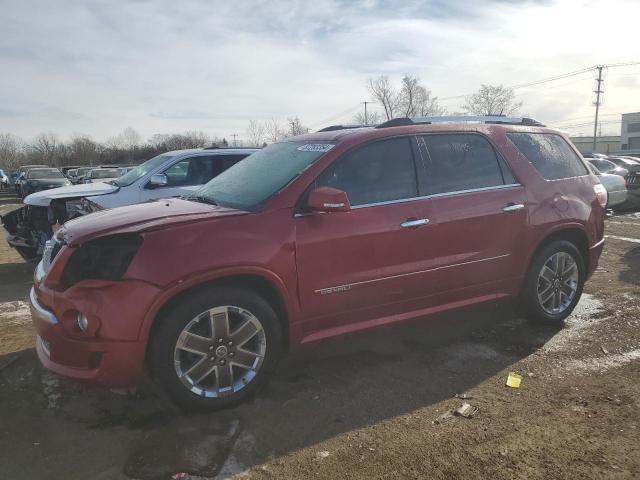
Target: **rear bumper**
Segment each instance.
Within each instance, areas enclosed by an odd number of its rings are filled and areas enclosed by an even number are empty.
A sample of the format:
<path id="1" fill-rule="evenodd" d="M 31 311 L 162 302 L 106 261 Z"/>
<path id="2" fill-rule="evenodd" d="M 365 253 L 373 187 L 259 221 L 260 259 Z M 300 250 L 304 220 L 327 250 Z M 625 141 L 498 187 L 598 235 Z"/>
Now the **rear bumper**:
<path id="1" fill-rule="evenodd" d="M 30 293 L 30 305 L 33 323 L 38 335 L 36 345 L 36 350 L 40 361 L 45 368 L 61 375 L 84 381 L 112 387 L 130 387 L 136 384 L 143 373 L 146 342 L 136 341 L 118 341 L 101 339 L 94 336 L 90 338 L 74 338 L 80 334 L 73 335 L 69 334 L 69 327 L 64 325 L 54 312 L 46 307 L 39 301 L 35 286 Z"/>

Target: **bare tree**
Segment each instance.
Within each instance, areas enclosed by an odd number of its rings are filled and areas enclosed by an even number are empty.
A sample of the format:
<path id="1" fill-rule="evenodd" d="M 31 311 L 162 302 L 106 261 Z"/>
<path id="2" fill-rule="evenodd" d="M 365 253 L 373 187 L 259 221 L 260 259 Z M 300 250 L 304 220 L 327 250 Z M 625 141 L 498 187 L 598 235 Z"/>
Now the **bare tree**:
<path id="1" fill-rule="evenodd" d="M 69 159 L 71 163 L 82 165 L 92 165 L 97 161 L 98 155 L 98 144 L 88 136 L 77 134 L 73 136 L 69 145 Z"/>
<path id="2" fill-rule="evenodd" d="M 250 120 L 249 125 L 246 131 L 247 146 L 253 146 L 257 147 L 261 146 L 264 142 L 265 138 L 265 126 L 260 122 L 256 120 Z"/>
<path id="3" fill-rule="evenodd" d="M 196 148 L 201 148 L 211 145 L 211 140 L 204 132 L 198 131 L 188 131 L 183 134 L 155 134 L 149 139 L 148 143 L 154 148 L 159 151 L 167 151 Z"/>
<path id="4" fill-rule="evenodd" d="M 398 96 L 398 105 L 402 116 L 411 118 L 417 115 L 417 102 L 420 95 L 422 95 L 422 91 L 426 89 L 419 84 L 419 78 L 408 74 L 405 74 L 401 81 L 401 89 Z"/>
<path id="5" fill-rule="evenodd" d="M 416 97 L 415 101 L 416 109 L 415 113 L 419 116 L 439 116 L 447 113 L 446 109 L 439 104 L 437 97 L 431 97 L 431 91 L 420 85 L 416 93 Z"/>
<path id="6" fill-rule="evenodd" d="M 369 79 L 368 86 L 373 98 L 380 104 L 383 106 L 387 121 L 395 117 L 399 102 L 399 97 L 398 93 L 387 76 L 382 75 L 374 79 Z"/>
<path id="7" fill-rule="evenodd" d="M 466 97 L 464 105 L 461 106 L 466 113 L 477 115 L 513 115 L 518 109 L 522 107 L 522 102 L 516 102 L 514 90 L 501 85 L 495 86 L 482 84 L 478 92 Z"/>
<path id="8" fill-rule="evenodd" d="M 279 123 L 275 118 L 265 122 L 265 138 L 267 142 L 272 143 L 278 142 L 286 136 L 285 130 Z"/>
<path id="9" fill-rule="evenodd" d="M 309 128 L 304 126 L 298 116 L 294 117 L 287 118 L 288 126 L 287 136 L 295 136 L 307 133 L 309 132 Z"/>
<path id="10" fill-rule="evenodd" d="M 374 125 L 382 123 L 383 117 L 379 112 L 375 111 L 368 111 L 366 120 L 363 112 L 359 112 L 353 116 L 353 122 L 359 125 Z"/>
<path id="11" fill-rule="evenodd" d="M 56 160 L 56 154 L 59 147 L 59 138 L 53 133 L 42 133 L 34 138 L 33 142 L 30 146 L 30 148 L 38 160 L 49 165 L 55 165 L 54 160 Z"/>
<path id="12" fill-rule="evenodd" d="M 23 157 L 22 152 L 22 140 L 18 137 L 9 133 L 0 134 L 0 166 L 1 166 L 7 169 L 15 169 L 19 167 L 22 162 Z"/>

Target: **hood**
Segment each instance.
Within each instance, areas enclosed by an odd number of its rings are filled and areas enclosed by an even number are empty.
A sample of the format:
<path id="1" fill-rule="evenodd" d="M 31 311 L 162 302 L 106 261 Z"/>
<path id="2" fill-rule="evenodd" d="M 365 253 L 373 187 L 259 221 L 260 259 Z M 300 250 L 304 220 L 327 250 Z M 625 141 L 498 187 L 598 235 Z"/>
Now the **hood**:
<path id="1" fill-rule="evenodd" d="M 119 233 L 136 233 L 163 228 L 182 223 L 236 215 L 247 214 L 248 212 L 196 202 L 175 198 L 171 198 L 104 210 L 69 221 L 61 228 L 65 241 L 69 244 L 79 244 L 91 239 L 101 236 Z"/>
<path id="2" fill-rule="evenodd" d="M 24 199 L 24 203 L 28 205 L 43 206 L 49 206 L 52 199 L 67 198 L 71 198 L 109 194 L 119 190 L 119 187 L 102 182 L 95 183 L 72 185 L 34 193 L 29 195 Z"/>

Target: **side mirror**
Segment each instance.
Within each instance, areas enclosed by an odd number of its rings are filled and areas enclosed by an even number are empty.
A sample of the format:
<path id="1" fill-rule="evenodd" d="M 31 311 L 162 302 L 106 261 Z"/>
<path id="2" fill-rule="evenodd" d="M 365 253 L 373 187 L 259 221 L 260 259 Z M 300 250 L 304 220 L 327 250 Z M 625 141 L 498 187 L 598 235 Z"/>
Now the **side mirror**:
<path id="1" fill-rule="evenodd" d="M 320 212 L 345 212 L 350 210 L 351 208 L 347 193 L 341 190 L 330 187 L 320 187 L 310 192 L 308 199 L 308 206 L 311 211 Z"/>
<path id="2" fill-rule="evenodd" d="M 147 185 L 147 188 L 154 188 L 167 186 L 168 182 L 167 176 L 164 174 L 159 173 L 161 174 L 153 174 L 150 179 Z"/>

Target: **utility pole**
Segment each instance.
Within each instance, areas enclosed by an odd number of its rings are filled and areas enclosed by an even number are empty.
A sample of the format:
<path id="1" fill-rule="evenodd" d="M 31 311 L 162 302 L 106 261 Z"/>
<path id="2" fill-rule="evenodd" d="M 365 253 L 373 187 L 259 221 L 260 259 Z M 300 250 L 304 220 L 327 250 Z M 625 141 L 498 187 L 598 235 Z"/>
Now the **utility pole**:
<path id="1" fill-rule="evenodd" d="M 373 102 L 364 101 L 359 103 L 364 104 L 364 124 L 367 125 L 369 125 L 368 124 L 367 105 Z"/>
<path id="2" fill-rule="evenodd" d="M 596 107 L 595 113 L 595 117 L 593 139 L 593 152 L 596 152 L 597 136 L 598 122 L 598 118 L 600 102 L 600 95 L 605 92 L 602 89 L 602 85 L 603 81 L 602 74 L 603 68 L 605 68 L 602 64 L 595 67 L 598 70 L 597 87 L 595 91 L 596 95 L 595 107 Z"/>
<path id="3" fill-rule="evenodd" d="M 237 147 L 237 143 L 236 138 L 237 138 L 237 134 L 233 133 L 235 134 L 231 134 L 231 135 L 233 138 L 233 143 L 234 147 Z"/>

